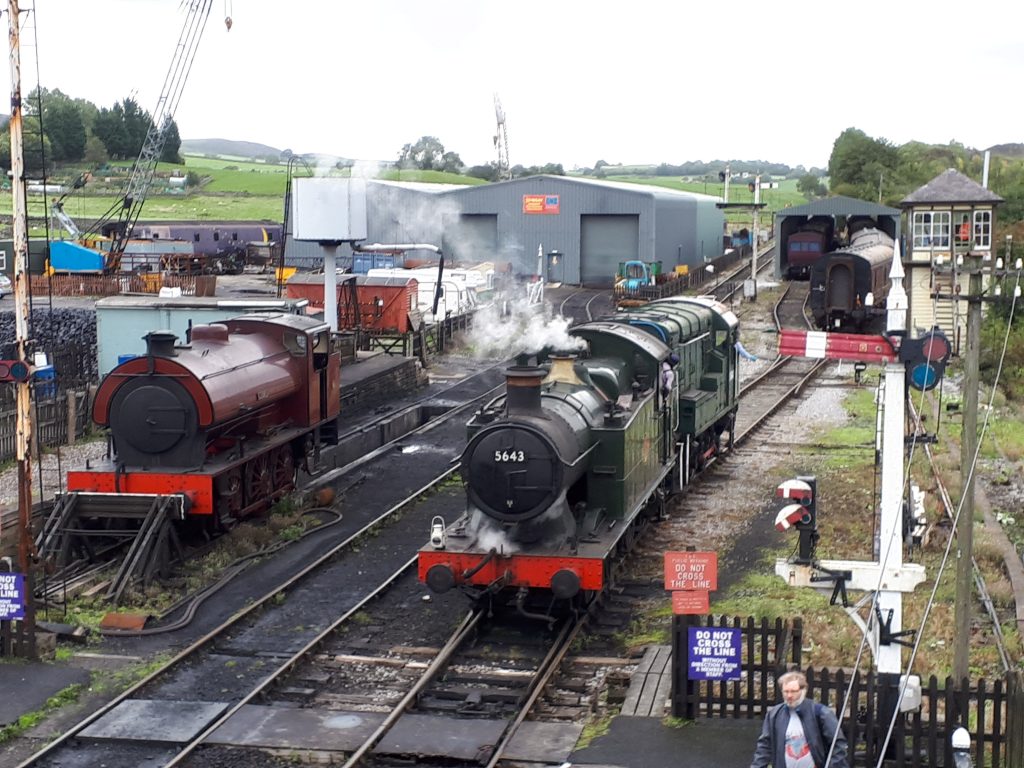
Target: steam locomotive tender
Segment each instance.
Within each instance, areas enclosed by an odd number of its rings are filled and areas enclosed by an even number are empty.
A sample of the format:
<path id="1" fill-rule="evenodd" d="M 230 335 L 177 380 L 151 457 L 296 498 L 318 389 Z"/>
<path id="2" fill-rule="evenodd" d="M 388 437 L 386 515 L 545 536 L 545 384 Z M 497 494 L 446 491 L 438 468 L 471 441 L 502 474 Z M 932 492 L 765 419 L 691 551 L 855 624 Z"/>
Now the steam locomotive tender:
<path id="1" fill-rule="evenodd" d="M 738 396 L 737 354 L 738 322 L 734 314 L 715 299 L 674 297 L 570 329 L 584 351 L 577 357 L 552 352 L 538 355 L 538 365 L 510 367 L 504 395 L 476 413 L 468 424 L 469 441 L 461 457 L 461 472 L 467 495 L 466 511 L 451 526 L 435 518 L 429 543 L 418 552 L 418 578 L 439 594 L 458 586 L 477 598 L 493 595 L 515 596 L 520 610 L 528 614 L 527 598 L 540 596 L 550 608 L 558 600 L 583 600 L 607 586 L 616 553 L 629 547 L 641 521 L 663 511 L 665 499 L 722 449 L 723 434 L 733 432 Z"/>
<path id="2" fill-rule="evenodd" d="M 824 255 L 811 267 L 809 303 L 816 325 L 823 330 L 848 330 L 858 332 L 867 330 L 871 321 L 882 317 L 889 288 L 889 276 L 894 250 L 894 239 L 880 229 L 869 227 L 855 231 L 850 237 L 849 245 Z"/>
<path id="3" fill-rule="evenodd" d="M 325 439 L 335 435 L 340 405 L 340 354 L 333 349 L 329 327 L 320 320 L 280 313 L 255 313 L 218 323 L 193 327 L 187 344 L 176 345 L 177 337 L 168 330 L 147 334 L 147 355 L 120 363 L 101 382 L 93 405 L 93 421 L 110 430 L 107 459 L 99 465 L 68 473 L 67 486 L 70 493 L 181 494 L 188 515 L 205 519 L 215 527 L 260 510 L 295 486 L 296 467 Z"/>

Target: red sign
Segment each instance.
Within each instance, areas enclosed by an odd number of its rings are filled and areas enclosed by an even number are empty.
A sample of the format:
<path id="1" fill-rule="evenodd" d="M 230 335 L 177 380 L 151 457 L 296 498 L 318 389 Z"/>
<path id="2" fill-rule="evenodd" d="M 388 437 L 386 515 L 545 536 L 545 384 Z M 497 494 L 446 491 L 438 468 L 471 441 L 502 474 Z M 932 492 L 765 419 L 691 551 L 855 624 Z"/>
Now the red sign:
<path id="1" fill-rule="evenodd" d="M 664 552 L 664 577 L 666 590 L 717 590 L 717 552 Z"/>
<path id="2" fill-rule="evenodd" d="M 705 590 L 672 591 L 672 601 L 673 615 L 707 615 L 710 611 L 709 591 Z"/>
<path id="3" fill-rule="evenodd" d="M 523 196 L 522 211 L 525 214 L 559 214 L 560 204 L 559 195 L 528 194 Z"/>

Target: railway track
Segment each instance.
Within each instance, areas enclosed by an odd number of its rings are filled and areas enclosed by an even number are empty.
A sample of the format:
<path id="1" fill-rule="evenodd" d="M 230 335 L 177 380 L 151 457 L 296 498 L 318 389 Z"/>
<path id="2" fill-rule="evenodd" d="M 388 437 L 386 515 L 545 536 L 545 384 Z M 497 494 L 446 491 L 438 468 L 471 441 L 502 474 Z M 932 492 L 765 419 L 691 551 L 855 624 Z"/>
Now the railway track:
<path id="1" fill-rule="evenodd" d="M 462 491 L 444 483 L 455 467 L 447 456 L 445 469 L 414 489 L 405 499 L 328 549 L 307 552 L 309 565 L 287 581 L 275 583 L 263 596 L 225 622 L 211 628 L 162 668 L 66 733 L 59 740 L 21 765 L 25 766 L 92 765 L 101 762 L 110 768 L 145 765 L 193 765 L 187 758 L 242 709 L 267 696 L 280 695 L 279 705 L 316 687 L 294 682 L 324 680 L 324 672 L 305 661 L 311 654 L 332 655 L 318 648 L 344 628 L 386 621 L 375 619 L 368 605 L 412 577 L 407 573 L 413 561 L 407 559 L 425 539 L 431 516 L 462 504 Z M 404 438 L 387 449 L 353 463 L 329 480 L 346 482 L 348 494 L 369 486 L 379 477 L 378 461 L 429 452 L 441 445 L 460 445 L 460 440 L 443 438 L 440 425 L 432 424 L 420 434 Z M 557 661 L 537 664 L 536 657 L 564 659 L 567 640 L 543 651 L 520 651 L 512 655 L 533 657 L 532 667 L 504 675 L 517 684 L 498 700 L 528 700 L 514 715 L 506 711 L 500 733 L 512 735 L 558 667 Z M 435 709 L 466 712 L 465 706 L 485 705 L 486 695 L 460 690 L 461 703 L 453 704 L 451 681 L 472 664 L 424 651 L 420 642 L 420 657 L 401 660 L 402 667 L 428 666 L 438 673 L 442 668 L 452 673 L 447 682 L 436 674 L 417 691 L 431 690 Z M 451 626 L 462 596 L 454 594 L 455 607 L 435 597 L 428 601 L 433 612 L 427 626 Z M 410 617 L 423 590 L 414 585 L 394 592 L 405 615 Z M 478 665 L 489 689 L 498 673 L 493 665 Z M 285 674 L 302 666 L 305 676 L 282 685 Z M 333 660 L 348 667 L 352 653 L 334 653 Z M 403 470 L 391 465 L 387 473 L 390 478 L 406 478 Z M 398 703 L 383 701 L 392 714 L 410 694 L 406 691 Z M 185 734 L 180 727 L 185 711 L 193 727 Z M 501 744 L 489 754 L 492 761 L 501 758 Z M 795 392 L 790 386 L 779 395 L 784 400 Z M 769 407 L 759 421 L 767 419 L 775 409 Z M 402 526 L 387 523 L 401 517 Z M 416 693 L 417 702 L 429 700 Z M 355 754 L 351 746 L 342 752 Z"/>

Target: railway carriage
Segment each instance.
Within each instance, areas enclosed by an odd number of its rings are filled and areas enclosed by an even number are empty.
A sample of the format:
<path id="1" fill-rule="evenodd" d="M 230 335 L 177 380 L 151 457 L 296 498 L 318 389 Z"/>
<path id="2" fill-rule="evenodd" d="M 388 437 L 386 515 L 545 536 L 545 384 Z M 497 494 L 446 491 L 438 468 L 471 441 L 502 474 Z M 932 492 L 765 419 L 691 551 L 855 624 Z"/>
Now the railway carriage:
<path id="1" fill-rule="evenodd" d="M 861 227 L 851 234 L 849 246 L 827 253 L 812 266 L 810 278 L 810 307 L 816 323 L 823 330 L 847 329 L 857 331 L 864 331 L 874 318 L 881 317 L 889 289 L 889 276 L 894 250 L 894 241 L 888 234 L 874 227 Z"/>
<path id="2" fill-rule="evenodd" d="M 675 297 L 646 304 L 642 309 L 574 327 L 569 332 L 585 350 L 577 356 L 553 350 L 508 370 L 505 395 L 475 414 L 468 425 L 468 442 L 460 460 L 467 498 L 465 510 L 450 527 L 435 520 L 430 543 L 419 551 L 419 576 L 435 593 L 461 587 L 475 597 L 503 594 L 514 597 L 521 611 L 532 614 L 533 597 L 575 601 L 605 588 L 617 553 L 630 544 L 642 520 L 663 512 L 666 498 L 688 480 L 690 475 L 722 450 L 722 438 L 733 431 L 738 397 L 737 352 L 738 323 L 732 312 L 712 299 Z"/>

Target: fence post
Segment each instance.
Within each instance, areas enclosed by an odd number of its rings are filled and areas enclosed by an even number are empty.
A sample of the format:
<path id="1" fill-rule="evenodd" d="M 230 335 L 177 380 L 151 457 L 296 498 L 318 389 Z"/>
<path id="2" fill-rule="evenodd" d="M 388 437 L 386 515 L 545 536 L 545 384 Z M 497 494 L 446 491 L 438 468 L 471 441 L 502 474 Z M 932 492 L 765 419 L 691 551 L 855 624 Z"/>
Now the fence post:
<path id="1" fill-rule="evenodd" d="M 1005 733 L 1007 738 L 1006 761 L 1007 768 L 1024 768 L 1024 675 L 1018 670 L 1013 670 L 1007 674 L 1007 685 L 1008 691 L 1007 700 Z"/>
<path id="2" fill-rule="evenodd" d="M 66 392 L 67 410 L 67 429 L 66 444 L 71 445 L 76 443 L 77 411 L 77 392 L 70 390 Z"/>

